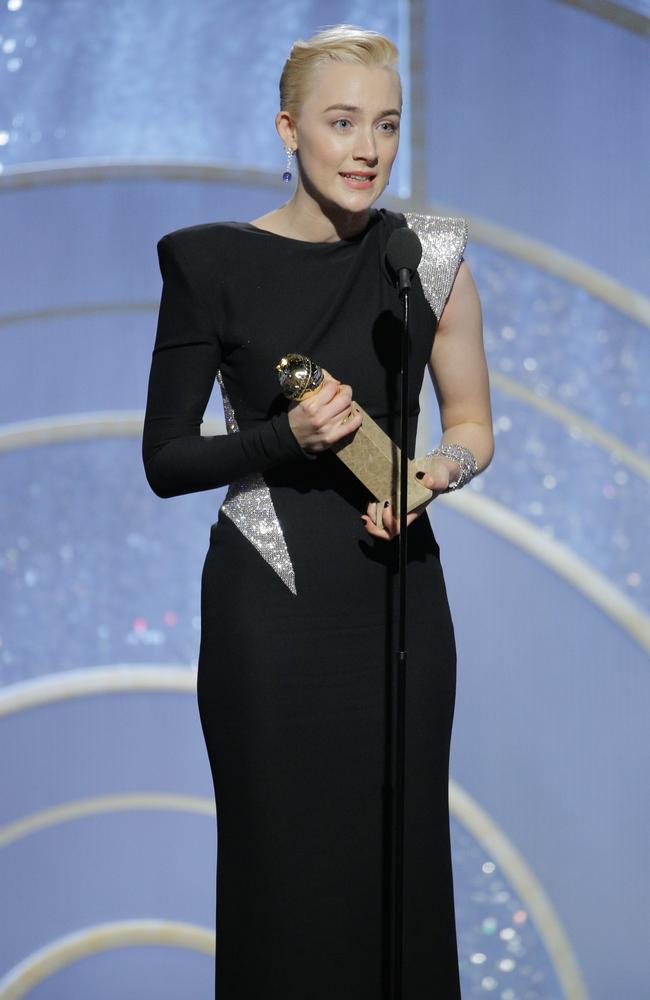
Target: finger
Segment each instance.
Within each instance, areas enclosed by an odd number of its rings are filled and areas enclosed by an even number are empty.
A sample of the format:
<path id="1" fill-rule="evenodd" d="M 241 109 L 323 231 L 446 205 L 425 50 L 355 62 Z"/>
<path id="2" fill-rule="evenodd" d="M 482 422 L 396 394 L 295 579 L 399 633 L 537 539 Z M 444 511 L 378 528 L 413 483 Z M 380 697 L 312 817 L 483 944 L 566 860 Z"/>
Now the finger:
<path id="1" fill-rule="evenodd" d="M 345 410 L 350 408 L 351 400 L 351 392 L 348 386 L 348 391 L 339 383 L 332 380 L 322 386 L 320 390 L 307 401 L 311 404 L 310 408 L 313 413 L 317 412 L 323 425 L 329 421 L 337 419 Z"/>
<path id="2" fill-rule="evenodd" d="M 328 401 L 327 405 L 327 409 L 324 409 L 324 413 L 327 417 L 336 418 L 347 411 L 351 412 L 352 396 L 352 391 L 350 386 L 344 385 L 339 385 L 336 391 Z"/>
<path id="3" fill-rule="evenodd" d="M 424 472 L 425 473 L 416 473 L 416 478 L 419 484 L 431 490 L 437 489 L 441 488 L 437 480 L 428 473 Z"/>
<path id="4" fill-rule="evenodd" d="M 395 514 L 395 509 L 390 501 L 384 506 L 383 513 L 383 524 L 387 531 L 392 535 L 399 533 L 399 520 Z"/>
<path id="5" fill-rule="evenodd" d="M 367 513 L 374 526 L 381 529 L 381 510 L 380 505 L 376 502 L 369 502 L 367 509 Z"/>
<path id="6" fill-rule="evenodd" d="M 392 537 L 399 534 L 400 530 L 400 518 L 395 514 L 395 509 L 391 503 L 383 512 L 383 524 L 389 535 Z M 425 510 L 427 505 L 423 504 L 416 508 L 411 512 L 407 512 L 406 521 L 407 528 Z"/>
<path id="7" fill-rule="evenodd" d="M 364 522 L 367 533 L 377 538 L 385 540 L 389 540 L 390 537 L 388 533 L 385 529 L 377 527 L 369 515 L 363 515 L 362 518 Z"/>
<path id="8" fill-rule="evenodd" d="M 416 481 L 432 491 L 441 491 L 446 490 L 449 484 L 450 475 L 447 466 L 442 463 L 436 462 L 431 471 L 421 470 L 415 473 Z"/>
<path id="9" fill-rule="evenodd" d="M 344 426 L 346 435 L 357 429 L 362 425 L 363 417 L 361 413 L 358 409 L 352 407 L 340 417 L 339 417 L 337 422 L 339 426 Z"/>
<path id="10" fill-rule="evenodd" d="M 319 391 L 314 396 L 310 397 L 318 407 L 324 407 L 339 396 L 341 384 L 338 380 L 330 378 L 323 382 Z"/>
<path id="11" fill-rule="evenodd" d="M 366 515 L 362 518 L 367 528 L 373 528 L 372 533 L 378 537 L 382 536 L 384 531 L 381 520 L 382 513 L 382 505 L 374 501 L 370 501 L 367 506 L 367 510 Z"/>
<path id="12" fill-rule="evenodd" d="M 328 421 L 324 422 L 322 429 L 329 434 L 331 442 L 337 441 L 355 432 L 362 425 L 362 415 L 358 410 L 351 408 Z"/>

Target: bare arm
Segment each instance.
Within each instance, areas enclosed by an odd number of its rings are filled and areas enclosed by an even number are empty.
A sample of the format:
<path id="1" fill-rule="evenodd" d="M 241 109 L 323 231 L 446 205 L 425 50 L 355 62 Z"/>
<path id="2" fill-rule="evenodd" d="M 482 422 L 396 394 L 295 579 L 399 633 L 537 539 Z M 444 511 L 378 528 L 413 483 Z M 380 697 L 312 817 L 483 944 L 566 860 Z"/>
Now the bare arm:
<path id="1" fill-rule="evenodd" d="M 442 443 L 458 443 L 469 448 L 476 458 L 479 473 L 491 463 L 494 452 L 494 444 L 488 371 L 483 342 L 483 326 L 481 305 L 477 289 L 468 264 L 463 260 L 460 265 L 451 292 L 441 316 L 429 362 L 429 369 L 439 406 L 443 432 Z M 439 455 L 438 460 L 449 468 L 451 482 L 459 476 L 460 469 L 456 461 Z"/>
<path id="2" fill-rule="evenodd" d="M 468 447 L 476 459 L 479 474 L 490 464 L 494 451 L 488 369 L 484 350 L 482 312 L 478 292 L 468 264 L 462 260 L 434 336 L 434 343 L 429 362 L 429 370 L 438 402 L 443 432 L 441 444 L 456 443 Z M 438 455 L 432 466 L 432 475 L 425 474 L 420 483 L 432 490 L 432 499 L 460 477 L 460 467 L 453 459 Z M 378 538 L 389 539 L 399 532 L 399 521 L 389 506 L 383 510 L 383 529 L 375 525 L 375 504 L 370 504 L 364 519 L 368 533 Z M 426 504 L 407 515 L 408 525 L 427 508 Z"/>

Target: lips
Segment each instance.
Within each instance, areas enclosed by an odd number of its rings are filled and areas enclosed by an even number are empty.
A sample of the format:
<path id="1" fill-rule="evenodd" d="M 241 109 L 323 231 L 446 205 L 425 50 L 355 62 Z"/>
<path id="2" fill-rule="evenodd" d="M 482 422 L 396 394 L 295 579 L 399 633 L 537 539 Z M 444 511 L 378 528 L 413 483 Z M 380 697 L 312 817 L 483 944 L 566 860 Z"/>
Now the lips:
<path id="1" fill-rule="evenodd" d="M 368 190 L 373 186 L 376 175 L 363 173 L 356 175 L 343 173 L 339 173 L 348 189 L 364 190 Z"/>
<path id="2" fill-rule="evenodd" d="M 376 174 L 369 172 L 340 172 L 341 176 L 348 178 L 360 179 L 365 180 L 373 180 Z"/>

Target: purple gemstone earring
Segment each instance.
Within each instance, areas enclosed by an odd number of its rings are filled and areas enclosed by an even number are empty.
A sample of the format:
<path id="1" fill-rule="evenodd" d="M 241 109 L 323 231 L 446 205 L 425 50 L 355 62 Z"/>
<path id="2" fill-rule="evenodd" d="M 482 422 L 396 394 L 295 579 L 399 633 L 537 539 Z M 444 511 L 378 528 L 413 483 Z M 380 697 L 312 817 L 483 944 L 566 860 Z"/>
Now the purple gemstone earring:
<path id="1" fill-rule="evenodd" d="M 291 159 L 294 151 L 289 147 L 285 147 L 286 151 L 287 159 L 287 167 L 285 171 L 282 176 L 283 181 L 289 183 L 292 178 L 292 174 L 290 170 L 291 163 Z"/>

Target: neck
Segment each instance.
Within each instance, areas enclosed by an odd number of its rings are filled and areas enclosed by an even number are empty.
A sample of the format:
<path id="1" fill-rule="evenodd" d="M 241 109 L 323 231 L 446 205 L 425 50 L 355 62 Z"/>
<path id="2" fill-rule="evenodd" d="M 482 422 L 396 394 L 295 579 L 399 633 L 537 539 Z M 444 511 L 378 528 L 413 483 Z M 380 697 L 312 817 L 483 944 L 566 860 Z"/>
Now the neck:
<path id="1" fill-rule="evenodd" d="M 348 211 L 335 204 L 318 202 L 307 193 L 300 183 L 291 199 L 278 209 L 279 217 L 283 219 L 286 226 L 301 239 L 317 242 L 333 242 L 354 237 L 366 228 L 370 220 L 371 208 L 369 207 L 359 212 Z"/>

